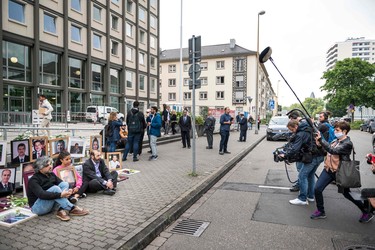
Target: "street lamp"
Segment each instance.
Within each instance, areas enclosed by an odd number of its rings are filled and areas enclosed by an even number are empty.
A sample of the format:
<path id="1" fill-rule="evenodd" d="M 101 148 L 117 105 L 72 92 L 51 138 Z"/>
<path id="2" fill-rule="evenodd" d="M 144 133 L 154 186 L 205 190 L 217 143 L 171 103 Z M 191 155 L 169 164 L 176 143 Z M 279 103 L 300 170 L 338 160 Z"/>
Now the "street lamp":
<path id="1" fill-rule="evenodd" d="M 265 14 L 265 11 L 263 10 L 258 13 L 257 32 L 257 44 L 256 63 L 256 81 L 255 85 L 256 89 L 255 94 L 255 109 L 256 107 L 255 114 L 255 134 L 258 134 L 258 119 L 259 113 L 258 115 L 259 109 L 258 90 L 258 84 L 259 78 L 258 74 L 259 68 L 259 16 Z"/>

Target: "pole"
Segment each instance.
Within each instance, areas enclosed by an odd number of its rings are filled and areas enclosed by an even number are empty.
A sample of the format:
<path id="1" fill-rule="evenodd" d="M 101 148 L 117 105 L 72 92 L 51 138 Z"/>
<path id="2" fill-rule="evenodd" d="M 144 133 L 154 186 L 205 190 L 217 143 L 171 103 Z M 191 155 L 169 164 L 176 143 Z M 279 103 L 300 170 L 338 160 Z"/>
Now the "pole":
<path id="1" fill-rule="evenodd" d="M 183 70 L 182 57 L 182 26 L 183 4 L 183 0 L 181 0 L 181 5 L 180 22 L 180 72 L 179 76 L 180 80 L 179 89 L 179 97 L 178 99 L 180 104 L 182 104 L 182 91 L 183 83 L 182 74 Z"/>
<path id="2" fill-rule="evenodd" d="M 192 48 L 193 52 L 193 61 L 192 59 L 193 70 L 192 77 L 193 75 L 192 84 L 193 82 L 192 91 L 192 130 L 193 128 L 192 133 L 193 136 L 192 141 L 192 175 L 195 176 L 196 174 L 196 144 L 195 135 L 196 131 L 195 126 L 195 94 L 196 74 L 195 70 L 196 72 L 195 64 L 196 66 L 195 60 L 196 62 L 195 47 L 195 36 L 193 36 Z"/>

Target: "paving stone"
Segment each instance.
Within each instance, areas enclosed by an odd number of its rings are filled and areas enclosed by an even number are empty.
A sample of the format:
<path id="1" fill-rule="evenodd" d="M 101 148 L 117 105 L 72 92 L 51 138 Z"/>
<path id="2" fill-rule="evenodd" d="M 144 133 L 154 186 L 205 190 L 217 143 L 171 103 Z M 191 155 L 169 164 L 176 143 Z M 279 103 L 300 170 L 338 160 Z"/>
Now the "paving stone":
<path id="1" fill-rule="evenodd" d="M 105 249 L 105 247 L 106 247 L 108 243 L 105 241 L 100 241 L 96 240 L 90 243 L 97 247 L 101 247 L 101 249 Z"/>
<path id="2" fill-rule="evenodd" d="M 92 249 L 94 246 L 90 244 L 84 243 L 83 243 L 79 245 L 80 248 L 85 249 Z"/>
<path id="3" fill-rule="evenodd" d="M 149 244 L 151 245 L 149 245 L 143 250 L 157 250 L 160 248 L 156 246 Z"/>

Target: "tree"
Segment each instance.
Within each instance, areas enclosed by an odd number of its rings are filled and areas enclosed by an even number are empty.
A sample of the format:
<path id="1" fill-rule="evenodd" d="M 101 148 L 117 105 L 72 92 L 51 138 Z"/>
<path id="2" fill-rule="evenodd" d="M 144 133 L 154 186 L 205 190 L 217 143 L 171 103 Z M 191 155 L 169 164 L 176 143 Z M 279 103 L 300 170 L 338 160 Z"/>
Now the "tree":
<path id="1" fill-rule="evenodd" d="M 326 103 L 326 110 L 330 111 L 331 112 L 333 117 L 341 117 L 346 115 L 347 113 L 347 105 L 340 106 L 335 104 L 331 102 L 327 102 L 329 103 Z"/>
<path id="2" fill-rule="evenodd" d="M 306 98 L 302 103 L 311 117 L 315 117 L 315 115 L 324 110 L 324 101 L 320 98 Z M 299 109 L 303 111 L 305 114 L 305 112 L 300 103 L 294 103 L 287 109 L 290 110 L 295 109 Z"/>
<path id="3" fill-rule="evenodd" d="M 352 104 L 355 106 L 363 106 L 375 108 L 375 81 L 374 77 L 375 71 L 375 65 L 362 60 L 358 58 L 348 58 L 341 61 L 338 61 L 333 69 L 325 72 L 322 77 L 327 82 L 319 89 L 327 91 L 327 95 L 323 98 L 336 107 L 346 107 Z"/>

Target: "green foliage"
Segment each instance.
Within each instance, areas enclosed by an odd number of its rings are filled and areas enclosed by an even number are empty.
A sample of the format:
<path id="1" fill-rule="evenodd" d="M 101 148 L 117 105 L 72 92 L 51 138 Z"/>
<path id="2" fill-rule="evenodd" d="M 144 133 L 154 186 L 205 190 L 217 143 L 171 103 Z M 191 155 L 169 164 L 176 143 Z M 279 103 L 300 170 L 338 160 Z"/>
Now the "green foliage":
<path id="1" fill-rule="evenodd" d="M 201 116 L 196 116 L 195 119 L 195 124 L 198 125 L 203 125 L 204 123 L 204 118 Z"/>
<path id="2" fill-rule="evenodd" d="M 200 114 L 203 118 L 207 118 L 208 112 L 208 107 L 207 106 L 203 106 L 200 112 Z"/>
<path id="3" fill-rule="evenodd" d="M 360 121 L 355 121 L 350 124 L 351 128 L 351 129 L 358 130 L 359 130 L 360 125 L 363 124 L 363 121 L 358 120 Z"/>
<path id="4" fill-rule="evenodd" d="M 362 60 L 358 58 L 348 58 L 341 61 L 338 61 L 333 69 L 325 72 L 322 77 L 327 82 L 319 88 L 322 90 L 327 91 L 327 95 L 323 98 L 334 105 L 340 107 L 344 106 L 346 107 L 351 104 L 358 106 L 363 106 L 375 108 L 375 82 L 374 78 L 375 70 L 375 65 Z"/>
<path id="5" fill-rule="evenodd" d="M 318 113 L 324 110 L 324 103 L 323 99 L 319 98 L 306 98 L 302 103 L 303 105 L 311 116 L 311 117 L 315 117 Z M 303 111 L 305 111 L 299 103 L 294 103 L 296 104 L 293 104 L 286 110 L 299 109 Z"/>
<path id="6" fill-rule="evenodd" d="M 330 116 L 335 117 L 342 117 L 346 115 L 347 114 L 346 109 L 346 105 L 341 106 L 331 102 L 327 102 L 329 103 L 326 103 L 326 110 L 330 111 L 333 114 Z"/>

